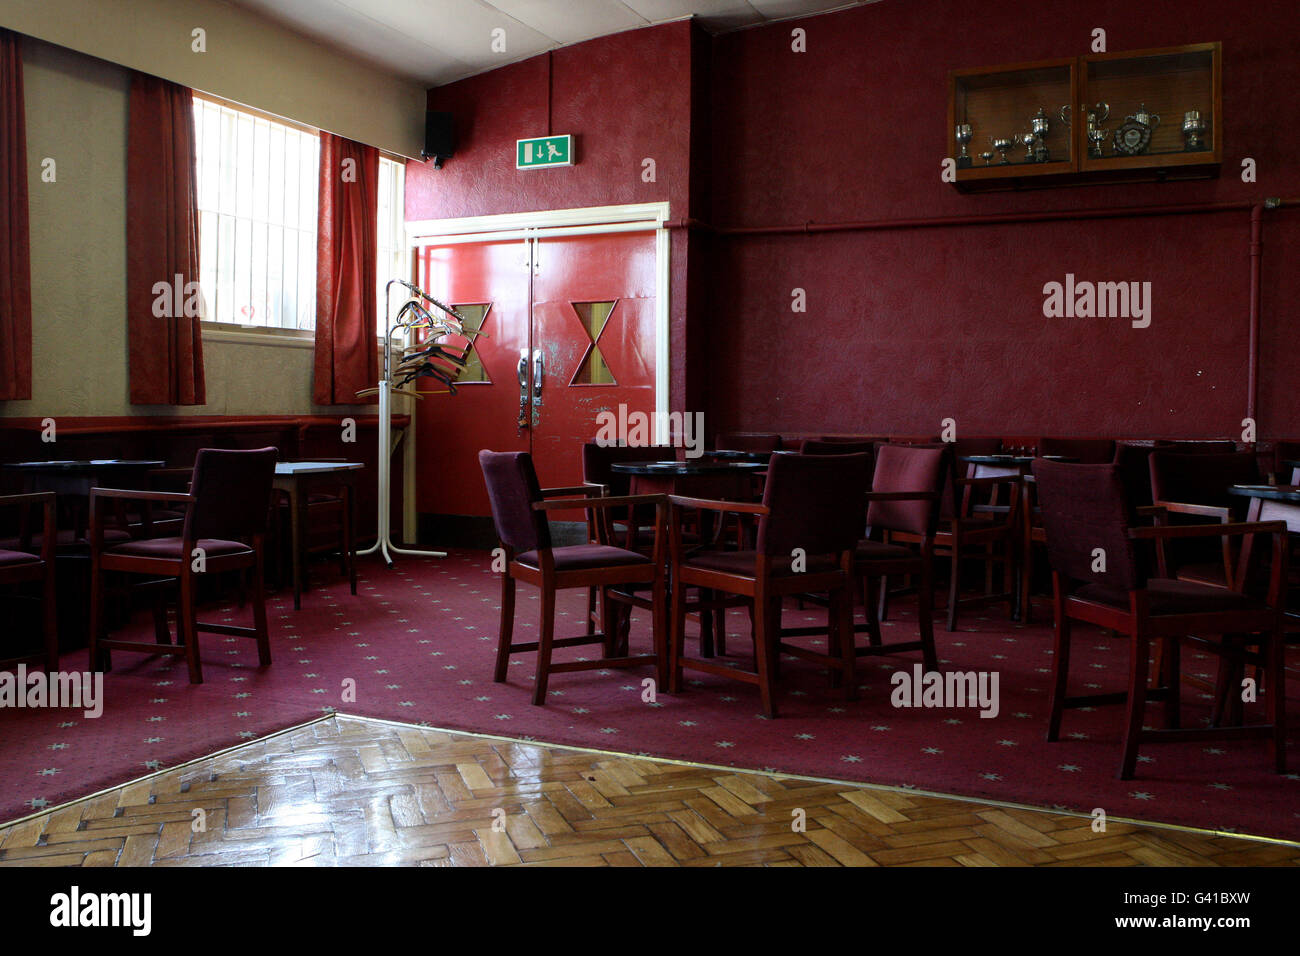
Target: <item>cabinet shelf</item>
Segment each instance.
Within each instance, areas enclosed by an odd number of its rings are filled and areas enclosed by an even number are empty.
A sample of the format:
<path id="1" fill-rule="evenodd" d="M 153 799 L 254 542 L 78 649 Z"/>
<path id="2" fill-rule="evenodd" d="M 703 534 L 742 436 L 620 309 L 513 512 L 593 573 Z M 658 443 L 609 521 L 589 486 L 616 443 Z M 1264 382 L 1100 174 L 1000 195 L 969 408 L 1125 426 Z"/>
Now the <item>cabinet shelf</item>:
<path id="1" fill-rule="evenodd" d="M 1213 178 L 1218 175 L 1222 157 L 1221 84 L 1221 47 L 1220 43 L 1105 54 L 958 71 L 950 75 L 948 154 L 958 160 L 954 185 L 960 192 L 1034 188 L 1069 185 Z M 970 137 L 965 159 L 957 138 L 959 124 L 967 124 Z"/>

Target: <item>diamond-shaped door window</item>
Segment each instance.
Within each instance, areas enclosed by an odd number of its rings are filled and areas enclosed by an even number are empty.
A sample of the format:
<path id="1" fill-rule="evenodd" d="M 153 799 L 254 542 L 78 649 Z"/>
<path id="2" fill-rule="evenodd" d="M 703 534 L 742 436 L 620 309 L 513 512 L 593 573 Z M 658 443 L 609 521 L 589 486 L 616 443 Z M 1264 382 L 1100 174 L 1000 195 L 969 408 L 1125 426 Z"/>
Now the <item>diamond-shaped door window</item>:
<path id="1" fill-rule="evenodd" d="M 455 381 L 457 385 L 469 383 L 491 383 L 491 379 L 482 363 L 472 339 L 466 348 L 464 359 L 466 365 Z M 467 333 L 482 330 L 492 303 L 484 304 L 454 304 L 453 307 L 466 319 L 462 324 Z"/>
<path id="2" fill-rule="evenodd" d="M 599 347 L 599 340 L 618 301 L 580 302 L 571 303 L 591 341 L 570 384 L 577 385 L 616 385 L 617 383 Z"/>

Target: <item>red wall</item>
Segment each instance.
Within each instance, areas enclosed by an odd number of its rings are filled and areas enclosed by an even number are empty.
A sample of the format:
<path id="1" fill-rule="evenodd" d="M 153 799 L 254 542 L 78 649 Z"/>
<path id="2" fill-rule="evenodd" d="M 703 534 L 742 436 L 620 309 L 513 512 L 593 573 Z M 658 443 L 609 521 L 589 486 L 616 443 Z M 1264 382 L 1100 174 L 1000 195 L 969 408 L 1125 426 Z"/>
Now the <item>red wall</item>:
<path id="1" fill-rule="evenodd" d="M 430 105 L 456 114 L 459 149 L 443 170 L 412 165 L 406 178 L 408 220 L 669 199 L 674 217 L 695 216 L 725 227 L 1153 205 L 1300 196 L 1300 56 L 1300 15 L 1294 2 L 1264 0 L 1225 8 L 1219 0 L 1103 0 L 1087 4 L 1054 0 L 883 0 L 868 6 L 708 39 L 685 22 L 625 33 L 554 52 L 551 131 L 577 134 L 579 163 L 572 169 L 520 172 L 513 168 L 514 139 L 546 133 L 547 57 L 540 57 L 431 91 Z M 1237 434 L 1246 405 L 1249 218 L 1246 213 L 770 237 L 673 234 L 673 407 L 705 411 L 708 430 L 934 433 L 941 418 L 957 418 L 959 432 L 1201 436 Z M 1109 50 L 1223 41 L 1224 165 L 1221 179 L 1203 182 L 1063 188 L 964 196 L 939 179 L 945 153 L 949 70 L 1088 53 L 1094 27 L 1107 29 Z M 1289 329 L 1300 294 L 1300 211 L 1265 213 L 1260 436 L 1300 435 L 1300 412 L 1291 384 L 1300 380 L 1300 352 Z M 1152 327 L 1137 331 L 1124 319 L 1049 319 L 1042 316 L 1043 285 L 1071 272 L 1080 280 L 1152 282 Z M 1243 155 L 1258 161 L 1258 183 L 1244 185 L 1237 174 Z M 658 183 L 640 182 L 640 160 L 656 157 Z M 790 313 L 791 289 L 806 289 L 808 313 Z M 789 50 L 793 27 L 807 30 L 808 53 Z"/>
<path id="2" fill-rule="evenodd" d="M 605 37 L 561 49 L 550 55 L 550 124 L 548 129 L 548 55 L 543 55 L 429 91 L 429 108 L 453 113 L 457 142 L 455 155 L 438 171 L 430 164 L 408 164 L 405 213 L 407 221 L 621 204 L 668 201 L 674 218 L 690 214 L 692 152 L 706 151 L 708 143 L 691 142 L 693 52 L 700 49 L 699 31 L 686 20 Z M 550 133 L 575 135 L 576 165 L 568 168 L 521 171 L 515 169 L 515 140 Z M 675 233 L 672 244 L 671 340 L 675 355 L 685 354 L 689 238 Z M 676 361 L 671 378 L 672 404 L 680 409 L 685 403 L 685 362 Z M 655 183 L 642 182 L 642 160 L 655 159 Z"/>
<path id="3" fill-rule="evenodd" d="M 948 216 L 1014 211 L 1132 206 L 1300 196 L 1300 126 L 1277 121 L 1300 104 L 1300 16 L 1294 3 L 1268 2 L 1225 6 L 1209 0 L 1073 3 L 1038 0 L 885 0 L 871 6 L 719 37 L 713 46 L 713 222 L 733 226 Z M 959 433 L 1227 435 L 1238 433 L 1246 405 L 1249 212 L 1197 216 L 720 239 L 708 348 L 717 374 L 708 382 L 708 416 L 713 430 L 935 432 L 942 417 L 956 418 Z M 952 69 L 1084 54 L 1094 27 L 1107 29 L 1109 50 L 1123 50 L 1220 40 L 1224 50 L 1223 110 L 1226 121 L 1223 177 L 1209 182 L 1084 187 L 964 196 L 940 180 L 940 160 L 946 155 L 947 75 Z M 1296 276 L 1297 211 L 1266 214 L 1260 434 L 1300 434 L 1300 412 L 1290 394 L 1300 356 L 1289 330 L 1300 289 Z M 1042 285 L 1071 272 L 1081 279 L 1151 281 L 1153 325 L 1138 331 L 1123 319 L 1046 319 L 1042 314 Z M 1258 160 L 1259 183 L 1243 184 L 1238 173 L 1243 155 Z M 790 30 L 806 28 L 808 53 L 791 53 Z M 791 289 L 807 290 L 808 313 L 791 314 Z"/>

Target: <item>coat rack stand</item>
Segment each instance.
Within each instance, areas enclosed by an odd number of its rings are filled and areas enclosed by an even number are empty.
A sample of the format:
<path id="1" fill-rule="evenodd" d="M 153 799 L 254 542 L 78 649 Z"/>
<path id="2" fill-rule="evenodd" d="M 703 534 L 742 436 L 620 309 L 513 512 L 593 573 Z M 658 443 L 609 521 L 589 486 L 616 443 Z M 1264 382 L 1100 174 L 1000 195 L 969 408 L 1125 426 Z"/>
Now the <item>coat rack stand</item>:
<path id="1" fill-rule="evenodd" d="M 386 323 L 383 344 L 383 368 L 377 391 L 379 397 L 378 422 L 378 514 L 377 541 L 371 546 L 357 553 L 363 555 L 380 552 L 389 568 L 393 565 L 393 555 L 405 555 L 419 557 L 447 557 L 447 552 L 399 547 L 393 542 L 391 526 L 391 409 L 393 364 L 392 348 L 393 322 L 390 304 L 391 287 L 396 283 L 406 287 L 415 295 L 463 323 L 464 317 L 453 308 L 444 304 L 410 282 L 400 279 L 392 279 L 385 286 L 385 311 Z M 413 326 L 399 324 L 397 329 L 408 330 Z M 403 312 L 414 302 L 414 298 L 403 307 Z M 473 333 L 464 333 L 472 338 Z"/>

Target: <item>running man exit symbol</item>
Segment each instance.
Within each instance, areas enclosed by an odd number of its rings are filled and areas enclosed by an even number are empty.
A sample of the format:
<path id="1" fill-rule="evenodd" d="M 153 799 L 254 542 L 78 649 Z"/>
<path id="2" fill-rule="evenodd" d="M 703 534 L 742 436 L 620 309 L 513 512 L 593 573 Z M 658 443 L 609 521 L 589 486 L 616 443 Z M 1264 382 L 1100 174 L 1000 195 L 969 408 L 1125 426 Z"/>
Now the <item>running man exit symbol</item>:
<path id="1" fill-rule="evenodd" d="M 573 165 L 572 135 L 561 135 L 517 140 L 516 169 L 526 169 Z"/>

